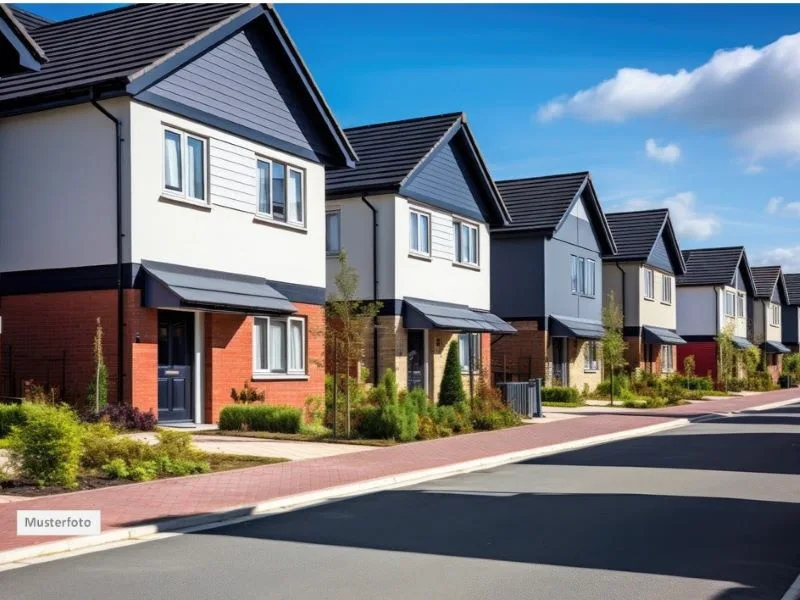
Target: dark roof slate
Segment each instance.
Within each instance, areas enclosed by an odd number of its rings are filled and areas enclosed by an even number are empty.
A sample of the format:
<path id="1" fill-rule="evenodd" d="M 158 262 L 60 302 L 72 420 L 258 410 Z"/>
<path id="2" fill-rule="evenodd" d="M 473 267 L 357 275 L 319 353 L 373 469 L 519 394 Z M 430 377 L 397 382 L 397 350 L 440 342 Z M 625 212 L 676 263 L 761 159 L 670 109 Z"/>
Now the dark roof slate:
<path id="1" fill-rule="evenodd" d="M 44 24 L 29 32 L 48 57 L 48 62 L 37 72 L 10 76 L 0 81 L 0 102 L 82 86 L 95 85 L 125 78 L 171 53 L 221 22 L 249 9 L 253 5 L 233 4 L 137 4 L 69 20 Z"/>
<path id="2" fill-rule="evenodd" d="M 740 246 L 735 247 L 709 248 L 683 250 L 682 254 L 687 267 L 685 274 L 677 278 L 677 285 L 731 285 L 744 252 L 744 248 Z"/>
<path id="3" fill-rule="evenodd" d="M 11 11 L 14 15 L 14 16 L 29 32 L 42 26 L 52 23 L 53 21 L 37 14 L 14 6 L 12 6 Z"/>
<path id="4" fill-rule="evenodd" d="M 784 276 L 790 304 L 795 305 L 800 305 L 800 273 L 786 273 Z"/>
<path id="5" fill-rule="evenodd" d="M 770 298 L 781 274 L 781 266 L 761 266 L 751 268 L 755 289 L 754 297 L 763 297 Z"/>
<path id="6" fill-rule="evenodd" d="M 648 210 L 611 213 L 605 215 L 619 252 L 615 256 L 605 257 L 615 261 L 647 261 L 650 257 L 654 247 L 662 233 L 667 239 L 666 243 L 676 274 L 681 275 L 685 270 L 685 265 L 669 217 L 669 210 L 665 208 Z"/>
<path id="7" fill-rule="evenodd" d="M 589 173 L 585 171 L 576 173 L 553 175 L 523 179 L 499 181 L 495 182 L 511 215 L 512 226 L 522 226 L 533 229 L 543 229 L 554 230 L 558 225 L 589 177 Z"/>
<path id="8" fill-rule="evenodd" d="M 463 113 L 450 113 L 439 115 L 350 128 L 343 130 L 359 158 L 355 169 L 330 169 L 326 171 L 326 189 L 329 195 L 374 190 L 398 189 L 411 172 L 436 146 L 443 138 L 463 117 Z"/>
<path id="9" fill-rule="evenodd" d="M 20 21 L 17 12 L 4 4 L 0 4 L 0 19 L 4 20 L 10 28 L 12 33 L 26 48 L 36 62 L 41 63 L 48 61 L 44 51 L 33 37 L 24 22 Z"/>

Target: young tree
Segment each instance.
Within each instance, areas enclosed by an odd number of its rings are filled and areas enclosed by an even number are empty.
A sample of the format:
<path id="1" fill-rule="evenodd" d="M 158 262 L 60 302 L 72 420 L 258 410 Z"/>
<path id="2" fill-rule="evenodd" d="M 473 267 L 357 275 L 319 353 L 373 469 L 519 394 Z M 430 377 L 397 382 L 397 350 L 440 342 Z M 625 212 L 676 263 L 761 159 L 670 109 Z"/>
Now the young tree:
<path id="1" fill-rule="evenodd" d="M 359 279 L 358 271 L 348 263 L 346 252 L 341 251 L 338 258 L 339 272 L 334 276 L 335 289 L 326 304 L 326 345 L 337 364 L 343 365 L 348 381 L 345 388 L 346 396 L 346 436 L 350 438 L 350 415 L 351 387 L 349 383 L 349 375 L 350 367 L 360 362 L 364 357 L 366 329 L 369 323 L 375 319 L 383 303 L 370 301 L 362 301 L 357 298 Z M 338 414 L 334 410 L 334 429 Z M 334 389 L 339 383 L 334 381 Z"/>
<path id="2" fill-rule="evenodd" d="M 602 356 L 605 368 L 609 370 L 611 384 L 610 389 L 610 403 L 613 407 L 614 395 L 614 378 L 616 371 L 626 365 L 625 352 L 628 346 L 623 337 L 623 314 L 614 297 L 614 291 L 609 291 L 607 302 L 602 311 L 602 322 L 605 330 L 601 341 Z"/>
<path id="3" fill-rule="evenodd" d="M 733 336 L 734 326 L 733 322 L 729 322 L 723 328 L 716 339 L 718 353 L 718 368 L 717 379 L 723 390 L 727 391 L 736 363 L 736 349 L 733 342 Z"/>
<path id="4" fill-rule="evenodd" d="M 459 357 L 459 345 L 457 341 L 452 341 L 449 345 L 443 376 L 440 386 L 439 397 L 439 405 L 453 405 L 466 401 L 466 394 L 464 390 Z"/>
<path id="5" fill-rule="evenodd" d="M 107 368 L 104 361 L 103 350 L 103 330 L 99 316 L 96 321 L 96 330 L 93 342 L 94 373 L 87 392 L 87 399 L 90 404 L 94 406 L 95 412 L 98 412 L 107 406 L 108 400 L 108 392 L 107 394 L 108 381 Z"/>

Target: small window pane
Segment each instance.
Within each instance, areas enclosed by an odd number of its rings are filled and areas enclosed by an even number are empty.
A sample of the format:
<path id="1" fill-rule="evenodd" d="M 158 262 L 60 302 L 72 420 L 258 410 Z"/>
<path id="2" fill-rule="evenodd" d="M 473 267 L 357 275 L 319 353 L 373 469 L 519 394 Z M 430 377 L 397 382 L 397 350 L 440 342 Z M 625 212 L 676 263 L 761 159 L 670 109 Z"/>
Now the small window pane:
<path id="1" fill-rule="evenodd" d="M 575 294 L 577 291 L 577 256 L 571 256 L 571 291 Z"/>
<path id="2" fill-rule="evenodd" d="M 459 358 L 460 364 L 462 371 L 469 371 L 469 334 L 459 334 Z"/>
<path id="3" fill-rule="evenodd" d="M 340 252 L 340 212 L 331 212 L 326 214 L 326 252 L 332 254 Z"/>
<path id="4" fill-rule="evenodd" d="M 289 352 L 289 370 L 294 371 L 302 371 L 304 368 L 303 322 L 298 320 L 291 320 L 290 325 Z"/>
<path id="5" fill-rule="evenodd" d="M 274 219 L 286 221 L 286 181 L 285 166 L 278 163 L 273 163 L 272 170 L 272 214 Z"/>
<path id="6" fill-rule="evenodd" d="M 182 191 L 182 168 L 181 145 L 181 138 L 180 134 L 170 131 L 165 131 L 164 179 L 166 188 L 171 190 Z"/>
<path id="7" fill-rule="evenodd" d="M 471 252 L 470 243 L 469 232 L 469 228 L 462 224 L 460 229 L 460 233 L 462 253 L 462 262 L 469 262 L 470 258 L 469 257 Z"/>
<path id="8" fill-rule="evenodd" d="M 267 360 L 268 354 L 268 319 L 260 319 L 256 318 L 254 322 L 254 346 L 255 358 L 254 356 L 255 369 L 259 371 L 266 371 L 269 367 Z"/>
<path id="9" fill-rule="evenodd" d="M 477 228 L 470 228 L 470 255 L 469 259 L 472 264 L 478 264 L 478 260 L 477 249 L 478 245 L 477 240 Z"/>
<path id="10" fill-rule="evenodd" d="M 419 233 L 420 245 L 420 251 L 426 254 L 430 252 L 429 243 L 429 217 L 426 215 L 419 215 L 419 219 L 420 229 Z"/>
<path id="11" fill-rule="evenodd" d="M 455 257 L 455 262 L 463 262 L 461 250 L 460 235 L 460 223 L 454 223 L 453 226 L 454 251 Z"/>
<path id="12" fill-rule="evenodd" d="M 187 195 L 192 198 L 203 200 L 205 199 L 205 190 L 204 185 L 205 181 L 204 170 L 204 143 L 202 140 L 189 136 L 187 138 L 187 170 L 188 168 L 187 178 L 188 186 Z"/>
<path id="13" fill-rule="evenodd" d="M 258 212 L 265 214 L 270 214 L 270 193 L 271 171 L 271 166 L 269 162 L 259 160 L 257 164 L 258 168 Z"/>
<path id="14" fill-rule="evenodd" d="M 271 320 L 269 327 L 269 370 L 272 372 L 285 372 L 287 364 L 287 325 L 285 321 L 281 321 Z"/>
<path id="15" fill-rule="evenodd" d="M 303 191 L 302 172 L 290 168 L 289 173 L 288 206 L 288 220 L 295 223 L 303 223 Z"/>
<path id="16" fill-rule="evenodd" d="M 410 250 L 415 251 L 419 251 L 419 243 L 418 220 L 418 214 L 410 211 L 409 216 L 409 244 Z"/>

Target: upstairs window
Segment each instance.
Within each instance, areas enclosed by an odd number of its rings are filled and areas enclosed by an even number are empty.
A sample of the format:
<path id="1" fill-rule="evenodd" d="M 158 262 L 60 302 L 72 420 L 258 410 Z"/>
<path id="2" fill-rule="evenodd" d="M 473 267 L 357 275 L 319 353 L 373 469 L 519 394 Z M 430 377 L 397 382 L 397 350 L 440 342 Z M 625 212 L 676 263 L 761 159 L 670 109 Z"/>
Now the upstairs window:
<path id="1" fill-rule="evenodd" d="M 745 317 L 745 298 L 744 294 L 739 294 L 737 301 L 737 317 Z"/>
<path id="2" fill-rule="evenodd" d="M 340 211 L 330 211 L 326 213 L 326 254 L 331 255 L 338 255 L 341 249 L 340 236 Z"/>
<path id="3" fill-rule="evenodd" d="M 662 296 L 661 301 L 666 304 L 672 304 L 672 277 L 664 275 L 662 279 Z"/>
<path id="4" fill-rule="evenodd" d="M 576 294 L 594 297 L 596 292 L 596 260 L 572 255 L 571 258 L 571 292 Z"/>
<path id="5" fill-rule="evenodd" d="M 207 175 L 206 140 L 196 136 L 171 128 L 164 128 L 164 154 L 163 159 L 164 171 L 163 175 L 164 189 L 168 195 L 181 197 L 196 201 L 207 201 Z"/>
<path id="6" fill-rule="evenodd" d="M 734 293 L 725 291 L 725 315 L 731 317 L 736 317 L 736 306 L 735 308 L 736 297 Z"/>
<path id="7" fill-rule="evenodd" d="M 596 265 L 596 261 L 589 259 L 585 259 L 584 278 L 585 279 L 584 286 L 584 294 L 588 296 L 595 297 Z"/>
<path id="8" fill-rule="evenodd" d="M 304 207 L 305 203 L 304 174 L 302 170 L 268 159 L 258 158 L 257 163 L 258 213 L 268 216 L 277 221 L 300 225 L 304 225 Z"/>
<path id="9" fill-rule="evenodd" d="M 771 316 L 770 321 L 772 326 L 780 326 L 781 322 L 781 309 L 780 305 L 774 304 L 770 305 Z"/>
<path id="10" fill-rule="evenodd" d="M 457 263 L 478 266 L 479 262 L 478 239 L 478 227 L 462 222 L 454 222 L 455 258 Z"/>
<path id="11" fill-rule="evenodd" d="M 419 212 L 412 209 L 409 213 L 409 249 L 411 253 L 426 255 L 430 255 L 430 214 Z"/>
<path id="12" fill-rule="evenodd" d="M 654 271 L 651 269 L 643 269 L 644 287 L 644 298 L 647 299 L 652 300 L 655 298 L 654 285 Z"/>

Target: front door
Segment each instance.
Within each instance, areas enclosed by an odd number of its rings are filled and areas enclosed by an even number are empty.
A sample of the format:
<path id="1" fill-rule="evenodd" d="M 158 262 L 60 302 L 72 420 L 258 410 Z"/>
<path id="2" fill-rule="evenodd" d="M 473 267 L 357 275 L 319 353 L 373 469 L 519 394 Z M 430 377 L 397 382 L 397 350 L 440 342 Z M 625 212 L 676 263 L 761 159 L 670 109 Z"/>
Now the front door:
<path id="1" fill-rule="evenodd" d="M 192 421 L 193 414 L 192 371 L 194 344 L 194 314 L 189 312 L 158 311 L 158 422 L 181 421 Z"/>
<path id="2" fill-rule="evenodd" d="M 568 375 L 566 355 L 566 350 L 567 338 L 559 337 L 553 337 L 551 343 L 552 348 L 553 380 L 552 385 L 559 386 L 568 386 Z"/>
<path id="3" fill-rule="evenodd" d="M 408 375 L 407 388 L 410 390 L 416 388 L 424 388 L 425 378 L 425 349 L 424 330 L 407 330 L 407 369 Z"/>

